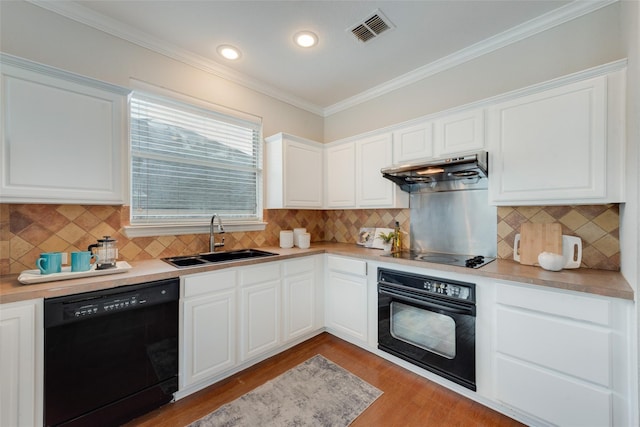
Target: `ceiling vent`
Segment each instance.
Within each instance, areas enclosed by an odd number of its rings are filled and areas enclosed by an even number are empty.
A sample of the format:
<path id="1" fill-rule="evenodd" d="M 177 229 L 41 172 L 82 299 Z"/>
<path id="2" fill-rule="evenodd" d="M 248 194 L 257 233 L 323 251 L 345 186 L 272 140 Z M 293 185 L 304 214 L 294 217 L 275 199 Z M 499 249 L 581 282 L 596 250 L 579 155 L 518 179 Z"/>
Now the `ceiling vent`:
<path id="1" fill-rule="evenodd" d="M 375 10 L 372 15 L 359 22 L 348 30 L 361 42 L 367 42 L 374 39 L 387 30 L 394 28 L 390 21 L 384 16 L 380 10 Z"/>

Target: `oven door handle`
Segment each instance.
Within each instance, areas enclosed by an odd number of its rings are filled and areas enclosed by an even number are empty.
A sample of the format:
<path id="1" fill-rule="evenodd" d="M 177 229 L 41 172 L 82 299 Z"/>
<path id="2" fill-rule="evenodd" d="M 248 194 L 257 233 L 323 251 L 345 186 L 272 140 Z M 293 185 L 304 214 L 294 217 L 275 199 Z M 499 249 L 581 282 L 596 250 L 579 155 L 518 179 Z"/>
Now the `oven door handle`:
<path id="1" fill-rule="evenodd" d="M 392 292 L 386 290 L 380 287 L 379 293 L 390 296 L 396 299 L 421 305 L 421 306 L 446 311 L 453 314 L 474 315 L 474 311 L 473 307 L 463 308 L 458 308 L 448 305 L 435 303 L 426 301 L 406 294 L 399 290 L 395 290 Z"/>

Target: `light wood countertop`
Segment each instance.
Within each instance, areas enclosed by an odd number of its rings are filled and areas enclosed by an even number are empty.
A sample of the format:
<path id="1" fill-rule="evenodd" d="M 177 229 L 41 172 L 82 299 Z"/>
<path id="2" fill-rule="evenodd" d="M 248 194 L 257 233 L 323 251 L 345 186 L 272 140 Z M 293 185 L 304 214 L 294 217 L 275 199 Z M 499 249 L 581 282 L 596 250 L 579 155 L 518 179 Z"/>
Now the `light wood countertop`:
<path id="1" fill-rule="evenodd" d="M 26 285 L 20 283 L 17 279 L 18 275 L 3 276 L 0 280 L 0 303 L 6 303 L 39 298 L 48 298 L 146 282 L 232 267 L 258 264 L 268 262 L 324 253 L 360 258 L 364 260 L 426 268 L 436 270 L 476 275 L 496 279 L 567 290 L 623 299 L 634 300 L 634 291 L 621 273 L 612 271 L 588 269 L 563 270 L 559 272 L 547 271 L 539 267 L 522 265 L 510 260 L 496 260 L 479 269 L 475 269 L 385 257 L 380 250 L 365 248 L 352 244 L 328 243 L 313 243 L 310 249 L 267 247 L 258 249 L 277 253 L 277 256 L 245 260 L 178 269 L 160 260 L 128 262 L 133 268 L 126 272 L 117 274 Z"/>

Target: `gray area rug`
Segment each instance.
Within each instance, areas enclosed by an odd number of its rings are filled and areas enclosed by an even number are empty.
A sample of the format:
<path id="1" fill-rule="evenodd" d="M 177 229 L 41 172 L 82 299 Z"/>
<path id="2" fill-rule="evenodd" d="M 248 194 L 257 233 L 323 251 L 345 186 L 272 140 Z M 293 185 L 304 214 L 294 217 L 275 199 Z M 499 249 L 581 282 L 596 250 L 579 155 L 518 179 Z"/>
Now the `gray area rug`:
<path id="1" fill-rule="evenodd" d="M 204 427 L 237 426 L 249 427 L 276 426 L 323 426 L 332 427 L 347 426 L 378 398 L 382 392 L 319 354 L 308 360 L 235 400 L 223 406 L 201 419 L 189 425 L 189 427 Z"/>

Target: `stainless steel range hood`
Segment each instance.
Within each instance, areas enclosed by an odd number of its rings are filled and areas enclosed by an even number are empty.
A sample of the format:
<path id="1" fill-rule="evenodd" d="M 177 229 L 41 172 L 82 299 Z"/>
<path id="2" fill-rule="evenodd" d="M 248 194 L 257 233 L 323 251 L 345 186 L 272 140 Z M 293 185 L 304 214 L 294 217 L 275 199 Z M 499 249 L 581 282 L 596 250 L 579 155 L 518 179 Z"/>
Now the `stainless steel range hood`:
<path id="1" fill-rule="evenodd" d="M 479 152 L 444 158 L 431 159 L 404 164 L 400 164 L 381 169 L 383 176 L 399 185 L 405 192 L 431 192 L 482 189 L 487 189 L 488 163 L 488 154 L 485 150 Z"/>

